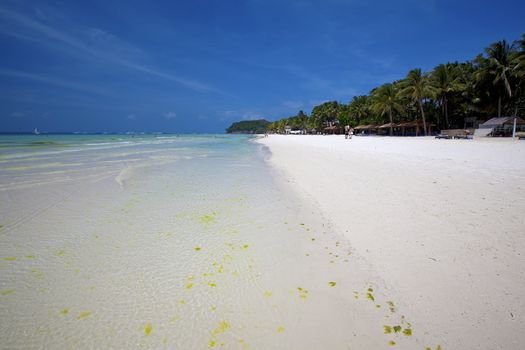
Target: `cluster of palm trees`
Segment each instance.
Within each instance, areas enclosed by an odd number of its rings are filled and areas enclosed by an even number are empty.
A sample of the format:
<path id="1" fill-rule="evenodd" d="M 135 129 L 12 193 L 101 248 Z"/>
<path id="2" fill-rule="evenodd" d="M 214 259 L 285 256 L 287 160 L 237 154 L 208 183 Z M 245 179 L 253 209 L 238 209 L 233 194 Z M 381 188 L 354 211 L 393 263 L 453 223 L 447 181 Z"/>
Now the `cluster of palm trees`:
<path id="1" fill-rule="evenodd" d="M 525 32 L 521 39 L 511 43 L 504 40 L 493 43 L 481 54 L 471 61 L 440 64 L 430 72 L 424 72 L 419 68 L 411 70 L 404 79 L 382 85 L 374 89 L 367 95 L 355 96 L 349 104 L 343 104 L 336 101 L 327 102 L 315 107 L 309 117 L 302 111 L 297 115 L 274 122 L 269 127 L 269 131 L 281 131 L 286 126 L 305 129 L 314 128 L 318 130 L 332 122 L 336 122 L 340 125 L 377 124 L 390 123 L 390 132 L 392 136 L 394 123 L 399 121 L 421 119 L 426 134 L 428 123 L 435 123 L 439 129 L 456 128 L 464 128 L 465 118 L 472 118 L 483 120 L 496 116 L 516 116 L 525 114 Z"/>

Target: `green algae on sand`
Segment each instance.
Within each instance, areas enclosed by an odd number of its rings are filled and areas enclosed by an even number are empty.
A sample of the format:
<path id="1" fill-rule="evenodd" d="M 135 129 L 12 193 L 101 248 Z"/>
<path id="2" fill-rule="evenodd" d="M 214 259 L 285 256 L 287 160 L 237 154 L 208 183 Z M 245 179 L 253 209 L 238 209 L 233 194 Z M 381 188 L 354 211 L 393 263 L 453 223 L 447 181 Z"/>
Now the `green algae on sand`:
<path id="1" fill-rule="evenodd" d="M 91 316 L 91 312 L 87 311 L 83 312 L 80 312 L 76 318 L 76 320 L 80 320 L 88 317 Z"/>
<path id="2" fill-rule="evenodd" d="M 218 325 L 218 327 L 211 332 L 214 335 L 218 335 L 223 333 L 227 330 L 231 328 L 231 327 L 230 323 L 224 320 L 221 320 Z"/>
<path id="3" fill-rule="evenodd" d="M 146 336 L 149 336 L 151 334 L 152 330 L 152 326 L 149 322 L 144 328 L 144 332 Z"/>
<path id="4" fill-rule="evenodd" d="M 199 219 L 199 223 L 200 222 L 204 224 L 208 224 L 216 222 L 215 221 L 215 217 L 212 215 L 204 214 L 206 215 L 202 215 Z"/>

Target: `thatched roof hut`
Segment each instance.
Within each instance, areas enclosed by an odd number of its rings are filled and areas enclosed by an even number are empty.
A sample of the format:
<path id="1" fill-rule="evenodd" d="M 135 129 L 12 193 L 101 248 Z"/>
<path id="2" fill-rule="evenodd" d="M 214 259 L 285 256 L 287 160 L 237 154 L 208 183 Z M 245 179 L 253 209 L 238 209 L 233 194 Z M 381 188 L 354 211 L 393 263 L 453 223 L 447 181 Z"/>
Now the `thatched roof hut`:
<path id="1" fill-rule="evenodd" d="M 424 126 L 423 122 L 421 119 L 417 120 L 406 122 L 401 123 L 396 126 L 400 128 L 401 128 L 401 134 L 404 136 L 414 135 L 415 136 L 419 136 L 420 133 L 424 133 Z M 426 124 L 427 130 L 427 134 L 430 135 L 431 133 L 432 127 L 436 127 L 434 126 L 436 125 L 428 122 Z"/>
<path id="2" fill-rule="evenodd" d="M 396 123 L 387 123 L 377 127 L 378 133 L 378 134 L 383 136 L 391 134 L 390 133 L 391 128 L 392 130 L 392 135 L 396 134 L 396 137 L 398 133 L 397 130 L 393 130 L 398 128 Z"/>
<path id="3" fill-rule="evenodd" d="M 514 124 L 514 120 L 516 123 L 516 131 L 525 131 L 525 120 L 519 117 L 495 117 L 497 118 L 492 118 L 485 122 L 479 125 L 479 129 L 475 132 L 477 136 L 485 136 L 489 135 L 496 136 L 512 136 L 512 131 Z"/>
<path id="4" fill-rule="evenodd" d="M 480 127 L 492 127 L 508 125 L 513 125 L 514 121 L 514 118 L 516 118 L 516 125 L 525 125 L 525 120 L 519 117 L 496 117 L 488 120 L 480 125 Z"/>
<path id="5" fill-rule="evenodd" d="M 354 130 L 368 130 L 375 129 L 378 127 L 374 125 L 359 125 L 354 128 Z"/>
<path id="6" fill-rule="evenodd" d="M 386 123 L 388 124 L 384 124 L 380 126 L 378 126 L 378 129 L 386 129 L 391 127 L 393 128 L 397 127 L 397 124 L 393 123 Z"/>
<path id="7" fill-rule="evenodd" d="M 341 132 L 341 128 L 337 126 L 328 126 L 323 129 L 325 134 L 340 134 Z"/>

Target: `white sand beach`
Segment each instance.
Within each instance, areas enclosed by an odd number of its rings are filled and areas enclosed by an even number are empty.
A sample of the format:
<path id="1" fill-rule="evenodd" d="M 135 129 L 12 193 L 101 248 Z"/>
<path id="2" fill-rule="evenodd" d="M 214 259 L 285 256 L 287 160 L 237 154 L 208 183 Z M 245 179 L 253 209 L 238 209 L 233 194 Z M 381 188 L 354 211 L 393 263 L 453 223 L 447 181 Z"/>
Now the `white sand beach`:
<path id="1" fill-rule="evenodd" d="M 436 349 L 441 337 L 420 330 L 405 307 L 399 305 L 376 270 L 338 232 L 313 202 L 304 200 L 268 166 L 263 146 L 252 143 L 246 136 L 120 137 L 93 135 L 66 135 L 41 138 L 34 136 L 6 136 L 0 162 L 0 349 L 48 348 L 53 349 L 207 349 L 388 349 L 394 346 L 401 349 Z"/>
<path id="2" fill-rule="evenodd" d="M 11 136 L 0 158 L 0 349 L 24 348 L 269 349 L 521 349 L 525 306 L 523 214 L 525 141 L 495 140 L 481 142 L 406 138 L 355 138 L 311 136 L 271 136 L 255 144 L 244 136 L 125 137 L 68 135 L 45 138 Z"/>
<path id="3" fill-rule="evenodd" d="M 415 334 L 424 335 L 444 349 L 522 349 L 525 341 L 525 160 L 525 142 L 508 139 L 466 140 L 436 140 L 432 138 L 402 138 L 356 137 L 346 141 L 343 136 L 270 136 L 257 141 L 269 147 L 272 154 L 269 160 L 276 170 L 305 200 L 316 204 L 335 228 L 336 233 L 345 238 L 356 254 L 362 257 L 379 278 L 377 288 L 397 304 L 399 309 L 413 325 Z"/>

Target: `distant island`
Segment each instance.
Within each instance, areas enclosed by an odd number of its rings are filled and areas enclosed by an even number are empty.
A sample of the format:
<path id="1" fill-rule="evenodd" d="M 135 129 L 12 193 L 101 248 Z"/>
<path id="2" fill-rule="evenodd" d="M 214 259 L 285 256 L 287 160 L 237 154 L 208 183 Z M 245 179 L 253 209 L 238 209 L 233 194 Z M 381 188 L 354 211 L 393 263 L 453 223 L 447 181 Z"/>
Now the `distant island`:
<path id="1" fill-rule="evenodd" d="M 259 120 L 249 120 L 234 122 L 231 126 L 226 129 L 226 132 L 232 134 L 261 134 L 267 132 L 268 127 L 271 123 L 266 120 L 263 119 Z"/>

